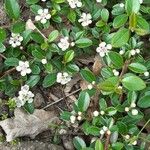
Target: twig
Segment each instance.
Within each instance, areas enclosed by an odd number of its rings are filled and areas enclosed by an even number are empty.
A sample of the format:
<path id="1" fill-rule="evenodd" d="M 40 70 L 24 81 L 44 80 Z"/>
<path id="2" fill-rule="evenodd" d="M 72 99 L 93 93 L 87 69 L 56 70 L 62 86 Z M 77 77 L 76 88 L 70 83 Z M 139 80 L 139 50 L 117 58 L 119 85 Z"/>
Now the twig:
<path id="1" fill-rule="evenodd" d="M 1 77 L 0 75 L 0 79 L 1 79 L 12 72 L 16 70 L 15 66 L 14 68 L 12 68 L 3 73 Z"/>
<path id="2" fill-rule="evenodd" d="M 104 150 L 108 150 L 109 146 L 110 138 L 110 133 L 109 135 L 108 133 L 106 138 Z"/>
<path id="3" fill-rule="evenodd" d="M 7 59 L 4 55 L 0 53 L 0 57 L 4 58 L 2 59 Z"/>
<path id="4" fill-rule="evenodd" d="M 127 72 L 128 66 L 130 64 L 131 60 L 126 60 L 121 73 L 120 76 L 121 79 L 123 75 Z"/>
<path id="5" fill-rule="evenodd" d="M 70 96 L 80 91 L 81 89 L 82 88 L 78 89 L 69 94 L 62 98 L 60 98 L 60 99 L 56 101 L 51 103 L 41 109 L 45 109 L 57 103 Z"/>

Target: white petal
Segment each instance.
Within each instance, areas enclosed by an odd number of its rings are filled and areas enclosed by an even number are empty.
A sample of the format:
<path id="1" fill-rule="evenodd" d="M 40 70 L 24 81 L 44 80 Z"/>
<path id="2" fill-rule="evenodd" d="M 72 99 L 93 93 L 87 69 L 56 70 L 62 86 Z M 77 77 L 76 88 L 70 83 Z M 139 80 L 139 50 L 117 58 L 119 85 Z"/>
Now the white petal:
<path id="1" fill-rule="evenodd" d="M 21 71 L 21 76 L 26 76 L 26 71 Z"/>
<path id="2" fill-rule="evenodd" d="M 41 19 L 41 15 L 40 17 L 39 15 L 35 17 L 35 21 L 40 21 Z"/>
<path id="3" fill-rule="evenodd" d="M 41 22 L 43 24 L 44 24 L 48 21 L 46 19 L 42 19 Z"/>
<path id="4" fill-rule="evenodd" d="M 50 19 L 51 17 L 50 13 L 49 15 L 48 13 L 46 16 L 46 19 Z"/>
<path id="5" fill-rule="evenodd" d="M 29 67 L 26 71 L 27 74 L 30 74 L 31 73 L 31 69 Z"/>
<path id="6" fill-rule="evenodd" d="M 18 66 L 17 65 L 16 70 L 20 72 L 22 70 L 20 66 Z"/>
<path id="7" fill-rule="evenodd" d="M 43 13 L 43 9 L 39 9 L 38 12 L 39 16 L 40 15 Z"/>

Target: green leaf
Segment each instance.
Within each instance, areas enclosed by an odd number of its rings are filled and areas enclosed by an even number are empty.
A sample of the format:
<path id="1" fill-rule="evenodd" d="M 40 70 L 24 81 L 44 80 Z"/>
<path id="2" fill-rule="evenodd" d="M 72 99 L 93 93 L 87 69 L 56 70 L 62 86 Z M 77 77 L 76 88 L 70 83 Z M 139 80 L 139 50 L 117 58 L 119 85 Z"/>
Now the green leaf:
<path id="1" fill-rule="evenodd" d="M 73 50 L 70 50 L 66 52 L 64 56 L 64 63 L 67 63 L 73 60 L 75 54 Z"/>
<path id="2" fill-rule="evenodd" d="M 13 23 L 12 29 L 11 29 L 13 33 L 22 33 L 25 29 L 25 22 L 19 21 L 17 22 L 14 24 Z"/>
<path id="3" fill-rule="evenodd" d="M 88 134 L 95 136 L 99 136 L 99 134 L 100 128 L 99 128 L 95 126 L 90 125 L 87 129 Z"/>
<path id="4" fill-rule="evenodd" d="M 136 76 L 132 75 L 131 75 L 129 76 L 128 76 L 122 79 L 122 83 L 124 87 L 131 91 L 139 91 L 144 89 L 145 87 L 146 89 L 146 85 L 144 81 L 140 78 Z"/>
<path id="5" fill-rule="evenodd" d="M 87 68 L 83 69 L 80 71 L 80 73 L 83 79 L 91 83 L 94 81 L 96 81 L 96 78 L 94 74 Z"/>
<path id="6" fill-rule="evenodd" d="M 36 50 L 32 51 L 32 54 L 35 58 L 40 60 L 44 58 L 44 56 L 40 50 Z"/>
<path id="7" fill-rule="evenodd" d="M 0 53 L 3 53 L 6 49 L 6 48 L 1 42 L 0 44 Z"/>
<path id="8" fill-rule="evenodd" d="M 38 3 L 40 1 L 38 0 L 26 0 L 26 3 L 30 5 L 33 4 Z"/>
<path id="9" fill-rule="evenodd" d="M 83 112 L 86 111 L 89 106 L 90 102 L 90 97 L 88 93 L 84 91 L 82 91 L 79 96 L 77 103 L 77 104 L 79 111 Z"/>
<path id="10" fill-rule="evenodd" d="M 82 138 L 78 137 L 76 137 L 73 139 L 73 143 L 76 149 L 79 150 L 83 150 L 81 149 L 86 148 L 86 145 Z"/>
<path id="11" fill-rule="evenodd" d="M 18 66 L 19 60 L 17 58 L 9 57 L 11 58 L 7 58 L 4 63 L 6 64 L 4 65 L 11 66 Z"/>
<path id="12" fill-rule="evenodd" d="M 26 84 L 30 86 L 30 87 L 34 87 L 39 81 L 40 80 L 40 76 L 38 75 L 34 75 L 30 76 L 30 77 L 26 82 Z"/>
<path id="13" fill-rule="evenodd" d="M 106 110 L 109 116 L 112 116 L 116 114 L 117 112 L 116 108 L 112 107 L 108 107 L 110 108 L 106 108 L 108 109 Z"/>
<path id="14" fill-rule="evenodd" d="M 7 13 L 11 19 L 15 19 L 15 20 L 19 19 L 20 15 L 20 8 L 17 0 L 5 0 L 5 4 L 4 2 L 5 6 L 5 8 Z"/>
<path id="15" fill-rule="evenodd" d="M 118 129 L 120 134 L 127 134 L 128 130 L 126 124 L 122 123 L 124 122 L 118 121 L 117 124 Z"/>
<path id="16" fill-rule="evenodd" d="M 57 39 L 57 38 L 59 34 L 58 30 L 55 30 L 51 32 L 48 38 L 48 41 L 51 42 L 52 42 Z"/>
<path id="17" fill-rule="evenodd" d="M 123 57 L 119 54 L 116 52 L 111 51 L 111 52 L 108 53 L 108 55 L 111 61 L 115 67 L 115 68 L 119 69 L 122 68 L 122 67 L 124 63 L 123 61 Z"/>
<path id="18" fill-rule="evenodd" d="M 117 32 L 115 34 L 112 39 L 112 46 L 117 48 L 121 47 L 127 43 L 128 42 L 130 33 L 128 29 L 124 28 L 122 29 L 121 29 Z"/>
<path id="19" fill-rule="evenodd" d="M 28 113 L 33 114 L 35 109 L 34 106 L 33 102 L 31 103 L 26 102 L 24 106 L 23 106 L 27 112 L 30 112 Z"/>
<path id="20" fill-rule="evenodd" d="M 86 38 L 82 38 L 78 40 L 75 42 L 75 45 L 76 43 L 79 48 L 83 48 L 88 47 L 92 45 L 92 41 L 90 39 Z"/>
<path id="21" fill-rule="evenodd" d="M 52 86 L 56 81 L 56 74 L 54 73 L 52 74 L 48 74 L 44 79 L 43 83 L 43 87 L 46 88 Z"/>
<path id="22" fill-rule="evenodd" d="M 114 92 L 116 88 L 118 85 L 119 81 L 118 77 L 111 77 L 102 82 L 98 84 L 98 88 L 103 91 L 110 92 Z"/>
<path id="23" fill-rule="evenodd" d="M 131 63 L 128 67 L 130 70 L 136 73 L 143 73 L 147 71 L 147 68 L 143 65 L 139 63 Z"/>
<path id="24" fill-rule="evenodd" d="M 113 26 L 114 28 L 118 28 L 124 25 L 125 25 L 126 21 L 127 23 L 128 17 L 126 14 L 121 14 L 123 15 L 120 15 L 114 18 L 113 22 Z"/>
<path id="25" fill-rule="evenodd" d="M 140 4 L 139 0 L 126 0 L 125 7 L 126 11 L 128 15 L 131 15 L 131 13 L 136 13 L 137 14 L 139 12 L 140 8 Z"/>
<path id="26" fill-rule="evenodd" d="M 124 146 L 124 144 L 120 142 L 115 142 L 117 143 L 113 143 L 112 146 L 113 150 L 122 150 Z"/>
<path id="27" fill-rule="evenodd" d="M 150 95 L 146 95 L 142 97 L 141 97 L 138 102 L 137 105 L 141 108 L 146 108 L 150 107 Z"/>
<path id="28" fill-rule="evenodd" d="M 137 16 L 137 28 L 135 30 L 138 35 L 144 35 L 149 33 L 150 32 L 150 28 L 149 24 L 145 19 L 140 16 Z M 141 30 L 141 32 L 137 32 L 140 31 Z"/>
<path id="29" fill-rule="evenodd" d="M 43 39 L 42 35 L 37 32 L 33 32 L 32 34 L 31 32 L 31 37 L 33 41 L 34 41 L 41 44 L 42 43 L 44 42 L 44 37 Z"/>
<path id="30" fill-rule="evenodd" d="M 76 20 L 76 12 L 75 11 L 71 9 L 68 14 L 67 17 L 73 24 Z"/>
<path id="31" fill-rule="evenodd" d="M 6 38 L 6 33 L 5 29 L 1 28 L 0 29 L 0 43 L 3 42 Z"/>
<path id="32" fill-rule="evenodd" d="M 102 140 L 97 139 L 95 145 L 95 150 L 104 150 L 104 147 L 102 142 L 100 141 Z"/>
<path id="33" fill-rule="evenodd" d="M 101 13 L 101 17 L 104 22 L 107 22 L 109 18 L 109 11 L 108 10 L 104 8 L 105 9 L 102 9 Z"/>
<path id="34" fill-rule="evenodd" d="M 99 101 L 99 106 L 100 110 L 101 110 L 105 111 L 107 107 L 107 103 L 106 103 L 105 99 L 101 98 Z"/>

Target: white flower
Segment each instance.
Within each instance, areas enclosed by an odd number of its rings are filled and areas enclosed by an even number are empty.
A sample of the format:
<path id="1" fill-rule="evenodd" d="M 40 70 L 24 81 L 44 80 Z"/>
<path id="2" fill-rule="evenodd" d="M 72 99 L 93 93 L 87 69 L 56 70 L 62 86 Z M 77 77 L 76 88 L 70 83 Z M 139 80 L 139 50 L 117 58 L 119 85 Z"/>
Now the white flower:
<path id="1" fill-rule="evenodd" d="M 34 94 L 30 91 L 29 90 L 29 86 L 27 85 L 25 85 L 21 87 L 21 89 L 18 94 L 20 95 L 16 98 L 15 99 L 17 107 L 19 107 L 23 106 L 26 102 L 30 103 L 34 102 L 33 101 Z"/>
<path id="2" fill-rule="evenodd" d="M 137 145 L 137 141 L 135 140 L 136 141 L 132 142 L 132 145 Z"/>
<path id="3" fill-rule="evenodd" d="M 124 50 L 120 50 L 119 54 L 122 55 L 126 52 Z"/>
<path id="4" fill-rule="evenodd" d="M 47 62 L 47 60 L 45 59 L 43 59 L 41 60 L 42 64 L 46 64 Z"/>
<path id="5" fill-rule="evenodd" d="M 87 86 L 90 91 L 93 87 L 93 86 L 94 85 L 90 84 Z"/>
<path id="6" fill-rule="evenodd" d="M 96 0 L 96 2 L 101 3 L 103 1 L 101 0 Z"/>
<path id="7" fill-rule="evenodd" d="M 103 135 L 104 135 L 105 131 L 104 130 L 100 130 L 100 134 Z"/>
<path id="8" fill-rule="evenodd" d="M 112 49 L 112 45 L 110 44 L 106 44 L 105 42 L 101 42 L 99 45 L 99 47 L 97 47 L 96 52 L 99 53 L 100 56 L 103 57 L 106 55 L 107 55 L 108 51 Z"/>
<path id="9" fill-rule="evenodd" d="M 100 111 L 100 114 L 103 115 L 106 113 L 104 111 Z"/>
<path id="10" fill-rule="evenodd" d="M 51 16 L 48 11 L 48 9 L 39 9 L 38 12 L 38 14 L 35 18 L 36 21 L 39 21 L 43 24 L 45 24 L 47 21 L 48 20 L 52 17 Z"/>
<path id="11" fill-rule="evenodd" d="M 136 105 L 133 101 L 130 106 L 130 107 L 135 108 L 136 106 Z"/>
<path id="12" fill-rule="evenodd" d="M 59 43 L 58 44 L 59 48 L 63 49 L 61 50 L 64 51 L 68 49 L 70 44 L 68 40 L 70 39 L 68 37 L 64 37 L 62 38 L 61 38 Z"/>
<path id="13" fill-rule="evenodd" d="M 78 20 L 79 24 L 80 22 L 83 27 L 87 26 L 92 23 L 92 19 L 91 21 L 92 17 L 91 14 L 87 13 L 89 14 L 83 13 L 82 12 L 81 18 Z"/>
<path id="14" fill-rule="evenodd" d="M 75 42 L 71 42 L 70 44 L 72 47 L 75 46 Z"/>
<path id="15" fill-rule="evenodd" d="M 71 123 L 75 123 L 76 117 L 72 115 L 71 117 L 70 115 L 70 119 Z"/>
<path id="16" fill-rule="evenodd" d="M 71 76 L 66 72 L 62 73 L 58 73 L 57 76 L 57 82 L 62 84 L 62 85 L 66 84 L 71 80 Z"/>
<path id="17" fill-rule="evenodd" d="M 81 116 L 82 114 L 82 112 L 78 112 L 78 115 Z"/>
<path id="18" fill-rule="evenodd" d="M 149 72 L 145 71 L 147 72 L 144 72 L 144 76 L 148 77 L 149 76 Z"/>
<path id="19" fill-rule="evenodd" d="M 81 121 L 79 120 L 82 120 L 82 118 L 83 117 L 79 116 L 78 115 L 77 120 Z"/>
<path id="20" fill-rule="evenodd" d="M 61 134 L 66 134 L 68 132 L 64 129 L 60 129 L 59 132 L 59 134 L 63 135 Z"/>
<path id="21" fill-rule="evenodd" d="M 41 0 L 42 2 L 46 2 L 46 0 Z"/>
<path id="22" fill-rule="evenodd" d="M 119 76 L 119 72 L 115 69 L 113 69 L 114 76 Z"/>
<path id="23" fill-rule="evenodd" d="M 94 111 L 93 114 L 94 117 L 96 117 L 100 114 L 99 113 L 98 111 Z"/>
<path id="24" fill-rule="evenodd" d="M 11 36 L 13 37 L 10 37 L 9 44 L 11 44 L 13 48 L 14 47 L 15 49 L 15 47 L 20 46 L 22 41 L 23 41 L 23 37 L 18 33 L 19 34 L 12 33 Z"/>
<path id="25" fill-rule="evenodd" d="M 103 126 L 103 130 L 106 132 L 108 129 L 106 126 Z"/>
<path id="26" fill-rule="evenodd" d="M 140 49 L 137 49 L 135 50 L 138 55 L 140 53 Z"/>
<path id="27" fill-rule="evenodd" d="M 138 110 L 136 109 L 132 109 L 131 113 L 133 114 L 131 115 L 138 115 Z"/>
<path id="28" fill-rule="evenodd" d="M 27 31 L 28 29 L 32 30 L 36 29 L 36 27 L 32 21 L 31 19 L 28 19 L 26 23 L 26 27 Z"/>
<path id="29" fill-rule="evenodd" d="M 128 112 L 129 112 L 130 108 L 129 110 L 129 107 L 125 107 L 125 111 Z"/>
<path id="30" fill-rule="evenodd" d="M 118 89 L 122 90 L 123 87 L 122 86 L 118 86 Z"/>
<path id="31" fill-rule="evenodd" d="M 125 135 L 125 139 L 129 140 L 130 139 L 130 135 Z"/>
<path id="32" fill-rule="evenodd" d="M 22 62 L 24 61 L 19 61 L 19 64 L 16 68 L 17 71 L 21 72 L 21 76 L 25 76 L 26 74 L 30 74 L 31 73 L 31 69 L 29 67 L 29 62 L 28 61 Z"/>
<path id="33" fill-rule="evenodd" d="M 143 0 L 139 0 L 140 4 L 144 3 L 143 2 Z"/>
<path id="34" fill-rule="evenodd" d="M 133 57 L 136 53 L 136 52 L 133 48 L 130 52 L 130 53 Z"/>
<path id="35" fill-rule="evenodd" d="M 124 7 L 124 3 L 120 3 L 119 5 L 122 9 Z"/>
<path id="36" fill-rule="evenodd" d="M 82 2 L 78 0 L 67 0 L 71 8 L 81 7 L 82 6 Z"/>

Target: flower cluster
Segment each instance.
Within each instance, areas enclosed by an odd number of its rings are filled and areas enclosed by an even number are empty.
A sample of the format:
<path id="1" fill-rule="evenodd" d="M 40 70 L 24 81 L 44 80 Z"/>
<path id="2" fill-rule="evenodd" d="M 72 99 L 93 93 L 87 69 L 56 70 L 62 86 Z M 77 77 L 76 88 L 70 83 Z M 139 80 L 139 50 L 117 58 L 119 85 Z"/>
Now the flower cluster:
<path id="1" fill-rule="evenodd" d="M 82 13 L 81 18 L 78 20 L 79 24 L 80 22 L 83 27 L 87 26 L 92 23 L 92 19 L 91 21 L 92 17 L 90 13 L 85 14 L 87 13 Z"/>
<path id="2" fill-rule="evenodd" d="M 73 9 L 77 7 L 81 7 L 82 6 L 82 2 L 78 0 L 67 0 L 71 8 L 73 8 Z"/>
<path id="3" fill-rule="evenodd" d="M 36 21 L 39 21 L 43 24 L 47 23 L 47 19 L 48 21 L 51 17 L 50 13 L 49 13 L 48 9 L 39 9 L 38 12 L 38 14 L 35 18 Z"/>
<path id="4" fill-rule="evenodd" d="M 29 90 L 29 86 L 27 85 L 23 85 L 25 86 L 22 86 L 20 91 L 19 92 L 19 96 L 15 98 L 14 98 L 16 102 L 16 106 L 18 107 L 25 106 L 23 105 L 27 102 L 30 103 L 34 102 L 33 101 L 34 94 L 30 91 Z"/>
<path id="5" fill-rule="evenodd" d="M 94 111 L 93 114 L 94 118 L 95 117 L 99 116 L 99 114 L 104 115 L 106 113 L 103 111 L 104 110 L 100 111 L 100 114 L 98 111 Z"/>
<path id="6" fill-rule="evenodd" d="M 67 84 L 70 80 L 71 82 L 71 76 L 66 72 L 62 72 L 64 73 L 58 73 L 57 76 L 57 82 L 62 84 L 63 85 Z"/>
<path id="7" fill-rule="evenodd" d="M 131 55 L 133 56 L 140 53 L 140 49 L 134 49 L 136 50 L 132 49 L 130 52 Z"/>
<path id="8" fill-rule="evenodd" d="M 139 110 L 135 109 L 136 105 L 133 101 L 130 106 L 131 107 L 125 107 L 125 111 L 128 112 L 131 110 L 131 113 L 133 116 L 138 115 L 138 111 Z"/>
<path id="9" fill-rule="evenodd" d="M 31 70 L 29 66 L 29 62 L 28 61 L 22 62 L 24 61 L 19 61 L 19 64 L 16 68 L 17 71 L 20 72 L 21 72 L 21 76 L 25 76 L 26 74 L 30 74 L 31 72 Z"/>
<path id="10" fill-rule="evenodd" d="M 114 76 L 119 76 L 119 71 L 118 71 L 115 69 L 113 69 L 113 72 Z"/>
<path id="11" fill-rule="evenodd" d="M 15 34 L 17 33 L 12 33 L 9 41 L 9 44 L 13 45 L 11 46 L 15 48 L 15 47 L 20 46 L 22 41 L 23 41 L 23 38 L 19 33 Z"/>
<path id="12" fill-rule="evenodd" d="M 76 119 L 79 121 L 83 120 L 82 119 L 82 112 L 78 112 L 78 116 L 72 115 L 70 117 L 70 121 L 73 125 L 75 123 Z"/>
<path id="13" fill-rule="evenodd" d="M 106 53 L 110 52 L 108 51 L 112 49 L 112 45 L 110 44 L 106 44 L 105 42 L 101 42 L 99 45 L 99 47 L 97 47 L 96 52 L 99 53 L 100 56 L 103 57 L 106 55 L 108 54 Z"/>

